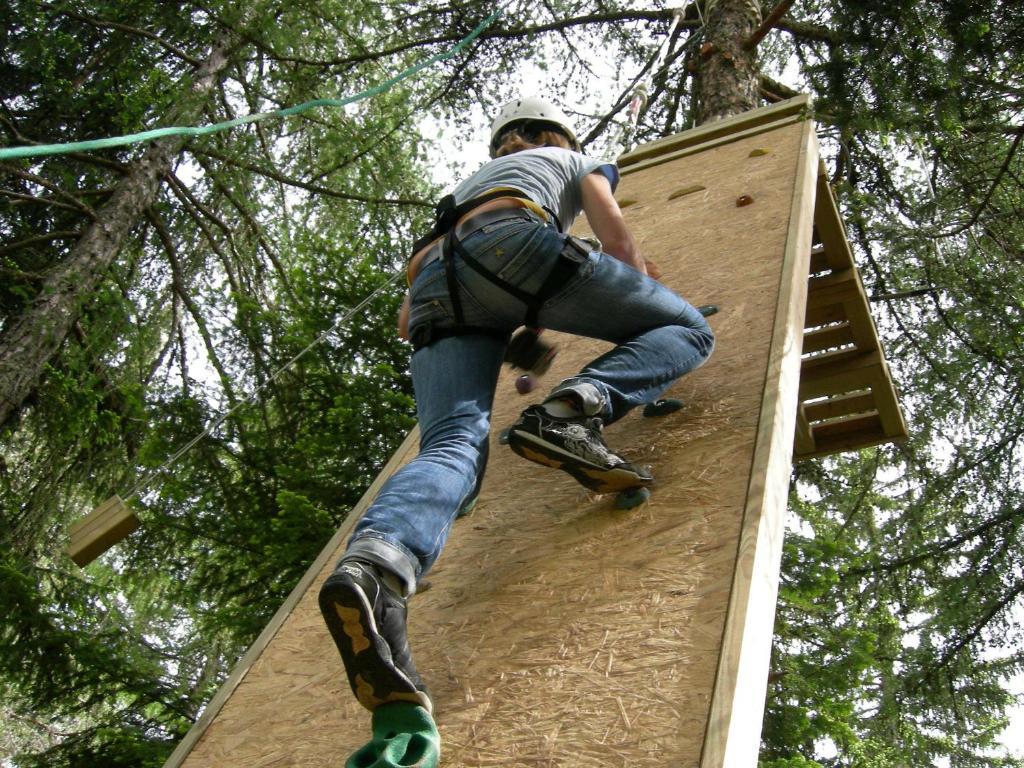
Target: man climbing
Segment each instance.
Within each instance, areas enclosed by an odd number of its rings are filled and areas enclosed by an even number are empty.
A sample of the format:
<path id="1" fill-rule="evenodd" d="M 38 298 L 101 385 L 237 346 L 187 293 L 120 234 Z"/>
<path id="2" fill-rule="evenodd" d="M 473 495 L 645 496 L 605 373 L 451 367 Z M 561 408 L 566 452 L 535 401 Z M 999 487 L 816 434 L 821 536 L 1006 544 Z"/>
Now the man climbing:
<path id="1" fill-rule="evenodd" d="M 651 277 L 612 194 L 619 179 L 616 166 L 584 156 L 569 120 L 554 104 L 527 97 L 505 105 L 491 126 L 491 160 L 441 201 L 434 230 L 416 245 L 409 267 L 410 291 L 400 324 L 414 345 L 411 367 L 421 435 L 419 455 L 390 478 L 354 530 L 345 553 L 320 590 L 320 606 L 358 700 L 371 711 L 385 702 L 409 701 L 431 710 L 430 697 L 414 666 L 406 635 L 406 601 L 440 554 L 458 512 L 472 495 L 484 463 L 495 387 L 510 335 L 518 326 L 539 327 L 602 339 L 618 345 L 560 384 L 541 403 L 527 408 L 509 431 L 509 446 L 526 459 L 562 469 L 591 490 L 607 492 L 651 484 L 651 475 L 608 449 L 601 430 L 636 406 L 653 402 L 679 377 L 703 364 L 713 349 L 713 334 L 700 312 Z M 603 247 L 597 250 L 566 233 L 581 210 Z"/>

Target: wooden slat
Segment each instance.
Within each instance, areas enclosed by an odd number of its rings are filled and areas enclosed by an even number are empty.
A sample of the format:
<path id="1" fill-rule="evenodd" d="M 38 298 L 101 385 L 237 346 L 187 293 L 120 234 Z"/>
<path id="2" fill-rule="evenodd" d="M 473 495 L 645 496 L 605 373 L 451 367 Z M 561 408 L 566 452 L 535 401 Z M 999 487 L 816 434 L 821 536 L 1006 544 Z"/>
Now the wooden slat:
<path id="1" fill-rule="evenodd" d="M 841 270 L 832 270 L 826 273 L 811 277 L 808 281 L 808 300 L 809 306 L 821 305 L 834 301 L 840 301 L 852 298 L 859 298 L 859 279 L 855 269 L 845 269 Z"/>
<path id="2" fill-rule="evenodd" d="M 812 430 L 816 441 L 820 441 L 824 444 L 831 438 L 837 438 L 841 436 L 869 433 L 883 433 L 881 421 L 876 411 L 867 413 L 851 415 L 832 419 L 812 425 Z"/>
<path id="3" fill-rule="evenodd" d="M 820 457 L 836 453 L 878 445 L 892 441 L 892 437 L 886 434 L 879 423 L 872 424 L 868 422 L 861 425 L 857 431 L 845 432 L 823 435 L 816 437 L 816 452 L 804 458 Z"/>
<path id="4" fill-rule="evenodd" d="M 879 351 L 871 351 L 826 364 L 812 367 L 803 371 L 800 389 L 800 400 L 804 401 L 873 387 L 878 383 L 881 373 L 880 364 L 882 359 Z"/>
<path id="5" fill-rule="evenodd" d="M 803 352 L 805 356 L 809 354 L 845 346 L 853 343 L 853 336 L 848 322 L 840 325 L 828 326 L 812 330 L 805 333 L 803 343 Z"/>
<path id="6" fill-rule="evenodd" d="M 805 356 L 802 361 L 802 370 L 806 372 L 818 366 L 828 365 L 860 356 L 863 352 L 855 347 L 851 346 L 845 348 L 835 349 L 809 356 Z"/>
<path id="7" fill-rule="evenodd" d="M 802 404 L 807 419 L 812 422 L 876 410 L 876 400 L 873 392 L 869 390 L 862 390 L 823 400 Z"/>
<path id="8" fill-rule="evenodd" d="M 805 328 L 817 328 L 834 323 L 849 323 L 849 319 L 846 308 L 842 302 L 827 305 L 807 308 L 804 322 Z"/>

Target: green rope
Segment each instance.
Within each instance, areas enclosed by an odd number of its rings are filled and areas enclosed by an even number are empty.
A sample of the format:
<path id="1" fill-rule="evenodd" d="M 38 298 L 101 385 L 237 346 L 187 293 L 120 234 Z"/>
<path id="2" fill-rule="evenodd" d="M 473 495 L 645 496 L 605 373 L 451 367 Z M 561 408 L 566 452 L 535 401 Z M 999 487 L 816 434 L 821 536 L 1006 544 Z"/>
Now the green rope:
<path id="1" fill-rule="evenodd" d="M 503 12 L 500 8 L 484 20 L 468 35 L 448 51 L 437 54 L 405 70 L 399 74 L 379 84 L 354 95 L 339 99 L 316 99 L 289 108 L 249 115 L 223 122 L 199 127 L 167 127 L 116 137 L 58 144 L 34 145 L 0 148 L 0 159 L 9 159 L 64 154 L 79 151 L 88 151 L 143 142 L 169 136 L 200 136 L 275 117 L 285 117 L 301 113 L 317 107 L 342 107 L 381 94 L 403 80 L 440 61 L 450 59 L 481 34 Z"/>

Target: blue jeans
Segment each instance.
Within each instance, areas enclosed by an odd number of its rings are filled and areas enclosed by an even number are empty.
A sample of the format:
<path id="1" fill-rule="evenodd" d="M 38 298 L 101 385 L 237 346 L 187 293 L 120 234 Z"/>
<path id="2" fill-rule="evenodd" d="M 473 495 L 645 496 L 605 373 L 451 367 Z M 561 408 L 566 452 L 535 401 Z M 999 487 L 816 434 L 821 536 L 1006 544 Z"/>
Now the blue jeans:
<path id="1" fill-rule="evenodd" d="M 391 477 L 356 526 L 345 556 L 362 556 L 400 575 L 410 592 L 439 556 L 459 509 L 471 495 L 484 463 L 493 399 L 506 344 L 502 336 L 522 325 L 526 306 L 455 257 L 464 324 L 493 330 L 495 334 L 445 336 L 414 353 L 411 363 L 420 430 L 420 454 Z M 585 257 L 574 275 L 543 307 L 538 318 L 543 328 L 606 340 L 619 345 L 588 364 L 580 373 L 556 386 L 556 390 L 572 388 L 591 394 L 595 412 L 607 424 L 622 417 L 633 407 L 655 401 L 677 378 L 701 365 L 713 351 L 714 337 L 702 314 L 670 290 L 609 255 L 596 250 Z M 493 274 L 534 295 L 565 249 L 566 236 L 525 212 L 510 212 L 510 217 L 488 225 L 462 238 L 463 247 Z M 439 259 L 423 268 L 412 286 L 410 327 L 413 332 L 424 323 L 441 330 L 456 326 L 443 263 Z"/>

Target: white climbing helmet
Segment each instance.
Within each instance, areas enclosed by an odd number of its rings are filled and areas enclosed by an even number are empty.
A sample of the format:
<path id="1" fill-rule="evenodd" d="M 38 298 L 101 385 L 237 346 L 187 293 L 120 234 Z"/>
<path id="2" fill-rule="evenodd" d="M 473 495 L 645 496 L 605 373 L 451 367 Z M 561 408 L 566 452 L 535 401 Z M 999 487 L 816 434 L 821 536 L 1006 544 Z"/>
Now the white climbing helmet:
<path id="1" fill-rule="evenodd" d="M 565 132 L 576 150 L 580 151 L 581 147 L 569 118 L 556 106 L 552 103 L 538 98 L 528 97 L 514 100 L 504 105 L 492 123 L 490 144 L 492 155 L 496 148 L 495 144 L 500 135 L 503 128 L 513 122 L 524 120 L 536 120 L 555 124 Z"/>

